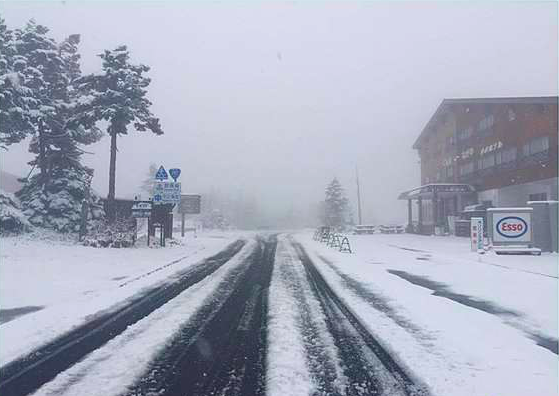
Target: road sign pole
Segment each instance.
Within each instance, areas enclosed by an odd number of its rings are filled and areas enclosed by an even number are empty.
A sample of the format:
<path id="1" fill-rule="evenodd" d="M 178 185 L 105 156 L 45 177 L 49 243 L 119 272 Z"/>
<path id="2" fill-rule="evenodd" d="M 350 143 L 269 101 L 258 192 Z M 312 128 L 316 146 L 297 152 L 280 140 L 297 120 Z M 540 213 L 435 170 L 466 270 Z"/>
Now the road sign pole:
<path id="1" fill-rule="evenodd" d="M 185 235 L 185 213 L 181 213 L 181 236 L 184 237 Z"/>

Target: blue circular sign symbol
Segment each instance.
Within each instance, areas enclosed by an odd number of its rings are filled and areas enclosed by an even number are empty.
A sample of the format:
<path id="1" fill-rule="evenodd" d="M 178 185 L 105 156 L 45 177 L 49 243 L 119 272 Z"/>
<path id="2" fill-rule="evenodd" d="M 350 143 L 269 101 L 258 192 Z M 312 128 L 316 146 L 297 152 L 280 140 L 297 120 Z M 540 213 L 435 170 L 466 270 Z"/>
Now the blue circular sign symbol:
<path id="1" fill-rule="evenodd" d="M 528 225 L 525 220 L 519 217 L 515 216 L 508 216 L 498 221 L 496 225 L 496 229 L 498 234 L 506 238 L 518 238 L 524 235 L 528 230 Z"/>

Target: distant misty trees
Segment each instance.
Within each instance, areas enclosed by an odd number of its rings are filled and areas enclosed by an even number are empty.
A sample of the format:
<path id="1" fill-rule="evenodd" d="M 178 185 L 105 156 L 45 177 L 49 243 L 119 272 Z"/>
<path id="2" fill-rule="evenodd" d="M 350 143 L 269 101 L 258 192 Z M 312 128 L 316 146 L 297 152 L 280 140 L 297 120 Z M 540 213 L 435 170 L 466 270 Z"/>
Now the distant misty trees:
<path id="1" fill-rule="evenodd" d="M 156 181 L 155 176 L 158 170 L 158 166 L 154 163 L 150 163 L 149 168 L 149 169 L 141 186 L 140 189 L 143 192 L 145 192 L 147 197 L 152 197 L 155 186 Z"/>
<path id="2" fill-rule="evenodd" d="M 342 229 L 351 224 L 352 222 L 351 214 L 348 200 L 345 196 L 344 190 L 340 182 L 335 178 L 327 185 L 325 192 L 325 198 L 322 203 L 321 214 L 323 224 L 339 229 Z"/>
<path id="3" fill-rule="evenodd" d="M 90 218 L 98 219 L 103 216 L 99 197 L 89 193 L 93 170 L 82 164 L 82 155 L 86 153 L 85 146 L 99 141 L 104 134 L 97 126 L 102 121 L 108 122 L 107 132 L 111 138 L 109 201 L 115 197 L 116 141 L 117 136 L 127 134 L 130 127 L 138 131 L 150 131 L 158 135 L 163 133 L 159 121 L 149 110 L 151 103 L 145 96 L 151 80 L 144 75 L 150 68 L 146 66 L 130 64 L 127 46 L 121 46 L 112 51 L 106 51 L 99 56 L 103 59 L 102 72 L 82 77 L 79 51 L 80 35 L 74 34 L 59 42 L 50 37 L 48 28 L 31 20 L 23 27 L 12 31 L 7 26 L 4 19 L 0 19 L 0 147 L 7 150 L 12 145 L 31 137 L 28 150 L 35 155 L 29 163 L 31 169 L 21 189 L 16 194 L 20 201 L 22 210 L 32 225 L 47 227 L 63 232 L 78 231 L 81 214 L 81 204 L 84 199 L 89 200 Z"/>

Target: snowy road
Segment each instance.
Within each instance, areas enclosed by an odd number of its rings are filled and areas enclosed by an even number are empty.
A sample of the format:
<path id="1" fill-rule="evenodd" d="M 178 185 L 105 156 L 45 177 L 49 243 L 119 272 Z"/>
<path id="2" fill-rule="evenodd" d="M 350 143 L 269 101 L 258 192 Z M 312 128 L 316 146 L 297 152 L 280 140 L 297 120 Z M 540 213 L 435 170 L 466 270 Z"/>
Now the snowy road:
<path id="1" fill-rule="evenodd" d="M 160 288 L 156 288 L 139 296 L 128 304 L 115 311 L 109 311 L 89 322 L 60 337 L 29 354 L 7 364 L 0 369 L 0 394 L 5 395 L 20 395 L 27 394 L 54 378 L 58 374 L 74 364 L 85 356 L 122 332 L 129 326 L 137 322 L 169 301 L 194 284 L 199 282 L 217 270 L 239 252 L 245 243 L 238 241 L 220 253 L 209 258 L 199 265 L 188 270 L 176 281 Z"/>
<path id="2" fill-rule="evenodd" d="M 286 234 L 264 234 L 234 242 L 219 253 L 185 269 L 170 281 L 142 292 L 116 309 L 105 312 L 35 351 L 0 368 L 0 395 L 26 395 L 109 396 L 116 395 L 267 395 L 272 396 L 297 395 L 412 395 L 486 395 L 489 388 L 496 395 L 517 395 L 508 383 L 523 387 L 522 392 L 536 389 L 545 396 L 553 379 L 551 375 L 553 353 L 537 345 L 514 328 L 499 322 L 499 316 L 451 300 L 431 297 L 416 286 L 387 271 L 375 272 L 375 288 L 370 281 L 346 274 L 346 267 L 361 260 L 357 256 L 340 254 L 340 264 L 325 257 L 320 244 Z M 439 326 L 435 334 L 430 323 L 424 323 L 408 311 L 416 304 L 413 298 L 436 314 L 443 313 L 451 320 L 436 321 Z M 380 286 L 393 288 L 402 297 L 396 302 L 377 290 Z M 508 372 L 516 375 L 505 384 L 502 380 Z M 485 387 L 481 381 L 490 381 L 491 377 L 497 378 Z M 484 333 L 485 341 L 480 343 L 478 333 Z M 468 320 L 477 325 L 468 327 Z M 458 350 L 467 344 L 468 350 Z M 528 363 L 533 371 L 525 370 Z"/>

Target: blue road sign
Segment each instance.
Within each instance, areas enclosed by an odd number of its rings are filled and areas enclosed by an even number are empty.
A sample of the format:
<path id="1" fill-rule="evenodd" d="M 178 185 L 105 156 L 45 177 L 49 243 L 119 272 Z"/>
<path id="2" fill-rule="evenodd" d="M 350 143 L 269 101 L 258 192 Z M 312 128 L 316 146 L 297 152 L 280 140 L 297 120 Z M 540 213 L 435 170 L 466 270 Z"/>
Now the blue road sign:
<path id="1" fill-rule="evenodd" d="M 173 169 L 169 169 L 169 174 L 174 180 L 176 182 L 178 177 L 180 176 L 181 172 L 182 171 L 178 168 L 171 168 Z"/>
<path id="2" fill-rule="evenodd" d="M 155 179 L 160 180 L 164 180 L 168 179 L 168 175 L 164 167 L 162 166 L 160 166 L 155 176 Z"/>

